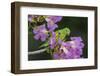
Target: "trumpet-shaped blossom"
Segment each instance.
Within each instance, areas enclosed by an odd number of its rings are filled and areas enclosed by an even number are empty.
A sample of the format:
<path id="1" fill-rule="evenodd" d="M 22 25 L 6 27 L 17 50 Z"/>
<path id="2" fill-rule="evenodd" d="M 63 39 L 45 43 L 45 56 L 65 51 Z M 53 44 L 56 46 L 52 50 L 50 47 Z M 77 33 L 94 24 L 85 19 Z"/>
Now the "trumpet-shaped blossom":
<path id="1" fill-rule="evenodd" d="M 34 38 L 37 40 L 45 41 L 48 36 L 48 32 L 45 26 L 46 25 L 41 25 L 33 29 Z"/>
<path id="2" fill-rule="evenodd" d="M 80 58 L 82 54 L 83 50 L 82 50 L 84 46 L 84 43 L 83 45 L 81 37 L 71 37 L 71 40 L 73 41 L 61 42 L 62 41 L 59 42 L 60 46 L 60 47 L 59 51 L 53 54 L 54 59 L 71 59 Z"/>
<path id="3" fill-rule="evenodd" d="M 50 32 L 53 32 L 57 27 L 58 29 L 58 25 L 56 24 L 47 23 L 47 28 L 48 28 Z"/>
<path id="4" fill-rule="evenodd" d="M 60 16 L 50 16 L 46 18 L 47 24 L 47 26 L 50 32 L 51 30 L 51 32 L 54 31 L 57 27 L 58 29 L 58 25 L 56 23 L 60 21 L 61 21 L 62 17 Z"/>
<path id="5" fill-rule="evenodd" d="M 56 36 L 55 32 L 52 32 L 52 35 L 49 41 L 50 48 L 53 49 L 54 49 L 54 48 L 56 45 Z"/>
<path id="6" fill-rule="evenodd" d="M 83 42 L 81 41 L 83 41 L 81 37 L 71 37 L 70 40 L 71 38 L 72 42 L 70 42 L 73 46 L 71 47 L 75 48 L 79 48 L 82 49 L 84 46 Z"/>
<path id="7" fill-rule="evenodd" d="M 60 16 L 48 16 L 46 19 L 47 22 L 53 21 L 51 22 L 56 23 L 62 20 L 62 17 Z"/>

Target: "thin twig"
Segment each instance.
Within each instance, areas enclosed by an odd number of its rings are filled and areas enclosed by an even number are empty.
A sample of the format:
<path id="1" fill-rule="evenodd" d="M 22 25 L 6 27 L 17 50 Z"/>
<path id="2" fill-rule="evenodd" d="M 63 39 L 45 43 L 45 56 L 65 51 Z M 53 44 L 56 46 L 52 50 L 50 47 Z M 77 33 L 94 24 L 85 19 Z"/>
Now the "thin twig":
<path id="1" fill-rule="evenodd" d="M 47 50 L 46 49 L 42 49 L 40 50 L 35 51 L 31 52 L 28 52 L 28 55 L 38 54 L 43 52 Z"/>

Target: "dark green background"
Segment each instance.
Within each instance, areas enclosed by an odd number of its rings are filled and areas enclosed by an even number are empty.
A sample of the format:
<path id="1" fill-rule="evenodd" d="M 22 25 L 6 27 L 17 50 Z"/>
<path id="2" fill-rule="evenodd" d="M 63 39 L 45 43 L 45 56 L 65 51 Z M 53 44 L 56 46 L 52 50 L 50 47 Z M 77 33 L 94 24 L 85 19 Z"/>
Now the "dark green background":
<path id="1" fill-rule="evenodd" d="M 89 57 L 88 56 L 88 42 L 87 44 L 88 38 L 87 39 L 88 35 L 88 32 L 87 34 L 88 30 L 88 18 L 86 17 L 69 17 L 65 16 L 67 17 L 63 17 L 61 21 L 58 23 L 57 23 L 59 28 L 57 29 L 55 30 L 57 30 L 67 27 L 70 29 L 71 33 L 69 37 L 67 37 L 68 39 L 73 36 L 73 37 L 80 36 L 82 37 L 83 41 L 83 42 L 85 45 L 84 50 L 83 48 L 83 53 L 82 57 L 85 58 Z M 43 44 L 43 42 L 36 40 L 34 40 L 32 32 L 32 30 L 27 30 L 29 31 L 28 34 L 28 51 L 30 52 L 31 51 L 35 51 L 39 49 L 42 49 L 38 47 Z M 34 55 L 28 55 L 28 60 L 49 60 L 53 58 L 47 53 L 45 52 L 42 53 Z"/>

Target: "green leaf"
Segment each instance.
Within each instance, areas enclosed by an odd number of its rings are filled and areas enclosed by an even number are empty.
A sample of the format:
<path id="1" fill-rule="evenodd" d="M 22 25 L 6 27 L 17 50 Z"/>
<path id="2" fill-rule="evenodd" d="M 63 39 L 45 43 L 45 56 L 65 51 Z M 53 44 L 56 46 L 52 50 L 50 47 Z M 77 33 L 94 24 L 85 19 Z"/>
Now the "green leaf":
<path id="1" fill-rule="evenodd" d="M 39 48 L 46 47 L 48 46 L 48 42 L 47 41 L 45 42 L 40 46 L 39 47 Z"/>
<path id="2" fill-rule="evenodd" d="M 57 30 L 56 32 L 56 36 L 57 38 L 55 39 L 61 38 L 59 39 L 64 40 L 66 36 L 69 36 L 70 34 L 70 29 L 66 27 L 67 28 L 60 29 L 62 30 Z"/>
<path id="3" fill-rule="evenodd" d="M 45 20 L 44 16 L 39 16 L 37 19 L 38 22 L 43 22 Z"/>

